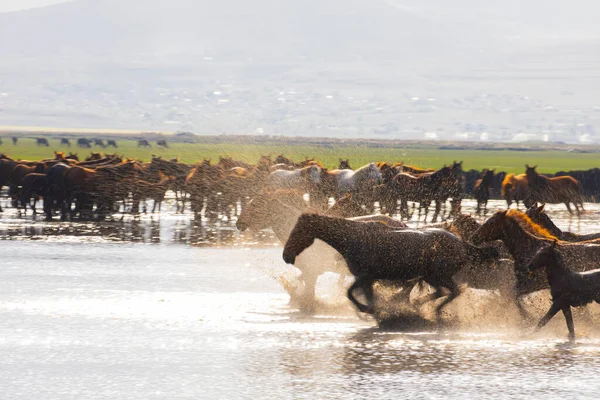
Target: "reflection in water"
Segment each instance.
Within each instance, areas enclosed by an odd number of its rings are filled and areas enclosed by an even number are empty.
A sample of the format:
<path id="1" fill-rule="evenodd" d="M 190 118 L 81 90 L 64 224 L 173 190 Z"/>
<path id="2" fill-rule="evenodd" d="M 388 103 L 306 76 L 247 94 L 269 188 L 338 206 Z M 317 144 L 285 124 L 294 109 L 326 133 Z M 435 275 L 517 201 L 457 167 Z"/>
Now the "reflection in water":
<path id="1" fill-rule="evenodd" d="M 190 213 L 178 214 L 172 201 L 166 211 L 148 216 L 137 217 L 116 215 L 111 219 L 101 221 L 45 222 L 42 215 L 34 216 L 21 216 L 13 209 L 6 209 L 0 216 L 0 240 L 43 240 L 66 241 L 113 241 L 168 244 L 173 243 L 202 247 L 211 246 L 276 246 L 280 243 L 270 230 L 258 232 L 239 232 L 235 226 L 235 219 L 220 218 L 215 223 L 202 218 L 196 218 Z M 600 232 L 597 221 L 600 216 L 600 207 L 596 204 L 586 203 L 586 211 L 579 219 L 570 215 L 562 205 L 547 205 L 546 210 L 560 229 L 581 233 Z M 465 199 L 462 210 L 466 213 L 474 213 L 475 201 Z M 505 208 L 505 203 L 500 201 L 491 201 L 488 207 L 490 211 L 487 216 L 491 216 L 492 210 Z M 418 222 L 415 215 L 408 225 L 415 226 L 423 226 L 422 222 Z M 486 218 L 480 217 L 481 222 Z"/>

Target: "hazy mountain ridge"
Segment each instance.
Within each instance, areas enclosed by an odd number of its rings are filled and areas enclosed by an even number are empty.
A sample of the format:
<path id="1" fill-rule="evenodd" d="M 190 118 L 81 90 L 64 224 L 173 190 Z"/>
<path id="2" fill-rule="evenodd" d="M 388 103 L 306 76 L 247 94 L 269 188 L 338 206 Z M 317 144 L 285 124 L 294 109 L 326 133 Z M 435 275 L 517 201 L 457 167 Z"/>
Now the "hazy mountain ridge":
<path id="1" fill-rule="evenodd" d="M 451 4 L 436 0 L 416 1 L 386 0 L 305 0 L 207 1 L 78 0 L 68 3 L 26 11 L 0 14 L 0 53 L 7 55 L 0 67 L 0 117 L 6 124 L 83 126 L 124 128 L 186 130 L 211 133 L 259 132 L 295 135 L 414 137 L 508 140 L 521 132 L 532 132 L 558 139 L 593 140 L 598 115 L 594 89 L 599 81 L 595 72 L 600 64 L 599 37 L 586 16 L 580 27 L 546 27 L 545 21 L 556 21 L 564 7 L 554 0 L 548 2 L 540 19 L 515 18 L 514 0 L 502 6 L 484 6 L 472 0 L 459 0 Z M 526 8 L 540 7 L 540 0 L 532 0 Z M 585 31 L 576 41 L 577 29 Z M 550 30 L 556 38 L 543 36 Z"/>

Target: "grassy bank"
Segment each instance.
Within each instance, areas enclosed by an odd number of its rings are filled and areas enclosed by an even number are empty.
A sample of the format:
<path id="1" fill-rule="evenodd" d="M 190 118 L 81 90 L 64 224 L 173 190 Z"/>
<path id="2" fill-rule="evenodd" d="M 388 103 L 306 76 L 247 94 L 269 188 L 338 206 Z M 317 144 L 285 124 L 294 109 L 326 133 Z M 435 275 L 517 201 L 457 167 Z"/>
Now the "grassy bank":
<path id="1" fill-rule="evenodd" d="M 110 148 L 105 150 L 93 146 L 92 151 L 116 152 L 124 156 L 149 161 L 153 153 L 164 158 L 172 158 L 179 157 L 182 162 L 191 163 L 207 158 L 216 162 L 221 154 L 252 163 L 256 162 L 260 156 L 269 154 L 274 157 L 281 153 L 296 160 L 301 160 L 305 157 L 313 157 L 321 161 L 328 167 L 337 167 L 339 158 L 349 158 L 351 166 L 357 167 L 372 161 L 400 161 L 428 168 L 438 168 L 455 160 L 464 160 L 464 169 L 474 169 L 495 168 L 500 171 L 520 173 L 524 171 L 524 164 L 537 165 L 540 172 L 551 173 L 561 171 L 588 169 L 600 166 L 599 153 L 575 153 L 559 150 L 524 151 L 504 150 L 479 150 L 473 149 L 449 150 L 432 147 L 414 148 L 394 148 L 342 145 L 343 146 L 294 144 L 251 144 L 229 143 L 169 143 L 170 149 L 153 148 L 147 149 L 138 148 L 136 140 L 117 140 L 119 149 Z M 70 149 L 59 145 L 59 139 L 49 139 L 50 147 L 38 147 L 33 139 L 21 138 L 16 146 L 12 146 L 10 139 L 5 137 L 0 147 L 0 151 L 14 158 L 34 160 L 53 157 L 53 150 L 74 152 L 84 157 L 89 154 L 90 149 L 80 149 L 73 145 Z"/>

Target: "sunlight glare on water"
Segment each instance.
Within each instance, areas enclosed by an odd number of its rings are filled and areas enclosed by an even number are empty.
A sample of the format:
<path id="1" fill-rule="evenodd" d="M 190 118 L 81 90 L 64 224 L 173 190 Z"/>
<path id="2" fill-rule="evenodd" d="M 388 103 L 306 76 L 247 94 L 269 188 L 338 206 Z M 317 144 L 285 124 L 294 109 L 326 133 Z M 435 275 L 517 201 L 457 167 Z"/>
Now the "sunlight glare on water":
<path id="1" fill-rule="evenodd" d="M 345 312 L 306 315 L 289 306 L 289 297 L 276 278 L 284 274 L 294 275 L 281 259 L 281 248 L 270 234 L 241 234 L 225 221 L 217 230 L 168 212 L 158 218 L 119 222 L 58 224 L 19 218 L 8 213 L 0 218 L 0 232 L 3 260 L 0 272 L 0 360 L 2 397 L 12 399 L 51 398 L 379 398 L 563 398 L 598 398 L 597 372 L 600 366 L 600 338 L 594 326 L 585 326 L 576 314 L 579 337 L 575 344 L 567 343 L 564 321 L 559 315 L 543 333 L 535 334 L 515 323 L 504 325 L 476 320 L 494 312 L 494 295 L 475 291 L 460 296 L 449 313 L 475 308 L 476 319 L 457 329 L 407 332 L 379 330 L 371 319 L 360 320 L 348 305 Z M 570 221 L 559 206 L 550 206 L 550 213 L 562 228 L 577 226 L 580 231 L 595 231 L 598 206 L 589 205 L 580 223 Z M 337 279 L 326 275 L 318 288 L 324 303 L 344 294 L 342 290 L 326 291 Z M 473 205 L 466 201 L 466 212 Z"/>

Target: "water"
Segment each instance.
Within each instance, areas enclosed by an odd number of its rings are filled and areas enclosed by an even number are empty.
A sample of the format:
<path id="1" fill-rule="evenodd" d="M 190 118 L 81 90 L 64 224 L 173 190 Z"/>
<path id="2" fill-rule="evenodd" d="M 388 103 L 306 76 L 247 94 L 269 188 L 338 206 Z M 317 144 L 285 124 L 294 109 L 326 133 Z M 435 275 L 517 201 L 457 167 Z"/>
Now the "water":
<path id="1" fill-rule="evenodd" d="M 597 398 L 600 391 L 597 374 L 600 363 L 600 335 L 594 326 L 582 326 L 575 321 L 579 337 L 575 344 L 566 343 L 566 327 L 560 315 L 541 333 L 533 335 L 515 325 L 495 325 L 474 320 L 461 328 L 442 331 L 404 332 L 379 330 L 373 321 L 360 319 L 352 312 L 306 316 L 287 305 L 289 297 L 274 277 L 290 271 L 281 259 L 281 248 L 270 234 L 239 233 L 227 222 L 216 228 L 169 211 L 159 217 L 101 223 L 49 223 L 18 217 L 9 209 L 0 218 L 0 250 L 3 258 L 0 270 L 0 397 L 8 399 L 60 399 L 297 398 L 537 398 Z M 575 219 L 571 229 L 586 232 L 596 230 L 600 207 L 587 204 L 588 211 L 578 226 Z M 318 289 L 324 302 L 333 299 L 335 276 L 326 276 Z M 559 205 L 549 210 L 563 228 L 570 224 Z M 456 307 L 465 309 L 474 293 L 459 296 Z"/>

